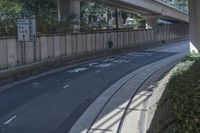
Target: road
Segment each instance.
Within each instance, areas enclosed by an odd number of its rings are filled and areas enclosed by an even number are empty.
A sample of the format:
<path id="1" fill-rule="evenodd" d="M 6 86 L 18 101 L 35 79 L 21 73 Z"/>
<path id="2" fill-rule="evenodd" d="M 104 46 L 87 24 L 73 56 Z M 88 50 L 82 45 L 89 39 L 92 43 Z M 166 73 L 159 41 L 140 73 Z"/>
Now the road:
<path id="1" fill-rule="evenodd" d="M 0 93 L 0 133 L 67 133 L 76 121 L 92 102 L 110 86 L 124 76 L 137 69 L 148 64 L 170 56 L 176 54 L 171 52 L 160 52 L 146 51 L 144 52 L 133 52 L 131 53 L 114 55 L 110 57 L 94 60 L 90 62 L 80 64 L 59 72 L 52 74 L 30 81 L 21 84 L 13 87 L 5 91 Z"/>

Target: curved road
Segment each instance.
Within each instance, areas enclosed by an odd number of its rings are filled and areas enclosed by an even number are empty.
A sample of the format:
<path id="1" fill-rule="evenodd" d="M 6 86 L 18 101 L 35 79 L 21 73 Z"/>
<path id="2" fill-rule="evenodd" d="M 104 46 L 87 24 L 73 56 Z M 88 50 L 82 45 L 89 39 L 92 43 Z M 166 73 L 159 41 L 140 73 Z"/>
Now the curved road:
<path id="1" fill-rule="evenodd" d="M 0 93 L 0 133 L 67 133 L 76 121 L 92 102 L 103 92 L 110 86 L 124 76 L 137 69 L 143 66 L 148 64 L 170 56 L 176 54 L 169 52 L 158 52 L 147 51 L 143 52 L 134 52 L 125 54 L 115 55 L 114 56 L 101 59 L 94 60 L 88 63 L 84 63 L 56 73 L 52 74 L 30 81 L 21 84 L 11 88 L 4 92 Z"/>

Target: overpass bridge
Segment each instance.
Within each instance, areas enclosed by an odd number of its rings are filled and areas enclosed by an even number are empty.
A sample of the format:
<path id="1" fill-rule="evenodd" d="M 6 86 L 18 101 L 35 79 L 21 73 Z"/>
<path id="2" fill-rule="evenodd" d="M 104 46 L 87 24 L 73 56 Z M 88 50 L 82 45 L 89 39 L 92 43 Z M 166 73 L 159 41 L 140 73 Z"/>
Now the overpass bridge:
<path id="1" fill-rule="evenodd" d="M 185 22 L 188 23 L 189 21 L 188 13 L 175 7 L 171 5 L 166 3 L 165 0 L 99 0 L 113 7 L 135 13 L 139 14 L 146 20 L 149 25 L 154 25 L 156 24 L 158 19 L 164 19 L 181 22 Z M 70 14 L 78 14 L 76 15 L 80 16 L 80 1 L 82 0 L 59 0 L 58 3 L 58 11 L 60 19 L 67 17 Z"/>
<path id="2" fill-rule="evenodd" d="M 158 18 L 171 20 L 175 21 L 186 22 L 188 23 L 189 22 L 188 13 L 185 11 L 177 8 L 173 6 L 168 4 L 165 2 L 161 0 L 104 0 L 104 2 L 112 6 L 137 13 L 139 13 L 143 16 L 148 19 L 149 18 Z"/>

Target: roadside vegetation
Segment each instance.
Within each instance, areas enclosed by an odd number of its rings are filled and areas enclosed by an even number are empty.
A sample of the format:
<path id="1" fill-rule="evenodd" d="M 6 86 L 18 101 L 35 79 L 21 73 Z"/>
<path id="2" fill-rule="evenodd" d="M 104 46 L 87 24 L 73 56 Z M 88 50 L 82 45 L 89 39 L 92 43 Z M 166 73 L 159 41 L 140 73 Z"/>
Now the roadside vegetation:
<path id="1" fill-rule="evenodd" d="M 39 34 L 46 34 L 62 33 L 71 32 L 70 24 L 80 25 L 83 32 L 88 31 L 113 29 L 126 28 L 145 28 L 145 20 L 137 14 L 135 14 L 108 6 L 103 2 L 98 1 L 94 0 L 82 0 L 81 3 L 80 22 L 76 20 L 78 20 L 79 15 L 75 14 L 69 14 L 63 21 L 59 20 L 58 13 L 58 8 L 57 10 L 58 5 L 57 0 L 0 0 L 0 37 L 5 36 L 15 36 L 17 31 L 16 22 L 17 18 L 24 17 L 28 17 L 35 16 L 37 24 L 37 30 Z M 135 22 L 134 27 L 126 27 L 125 23 L 128 17 L 134 18 Z"/>
<path id="2" fill-rule="evenodd" d="M 183 62 L 179 64 L 172 77 L 167 87 L 169 90 L 170 88 L 169 100 L 171 101 L 172 111 L 174 115 L 175 126 L 174 131 L 174 132 L 179 133 L 200 133 L 200 55 L 195 54 L 185 58 Z"/>
<path id="3" fill-rule="evenodd" d="M 54 0 L 0 0 L 0 36 L 11 36 L 16 35 L 16 30 L 17 32 L 16 25 L 16 21 L 20 16 L 24 17 L 25 16 L 30 16 L 35 15 L 35 16 L 37 20 L 37 28 L 38 32 L 43 33 L 52 32 L 50 31 L 55 30 L 56 26 L 58 25 L 57 20 L 57 8 L 56 1 Z"/>
<path id="4" fill-rule="evenodd" d="M 157 106 L 157 110 L 156 111 L 148 133 L 200 133 L 200 55 L 198 54 L 194 54 L 192 55 L 187 57 L 180 63 L 176 66 L 163 94 Z"/>

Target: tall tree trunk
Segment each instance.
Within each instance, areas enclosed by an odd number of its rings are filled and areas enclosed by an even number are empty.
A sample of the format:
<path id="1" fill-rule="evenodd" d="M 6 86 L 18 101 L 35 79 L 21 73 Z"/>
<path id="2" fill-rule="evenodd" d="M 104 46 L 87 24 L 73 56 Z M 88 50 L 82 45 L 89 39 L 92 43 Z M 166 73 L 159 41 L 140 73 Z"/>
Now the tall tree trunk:
<path id="1" fill-rule="evenodd" d="M 119 29 L 119 22 L 118 19 L 119 21 L 118 15 L 118 11 L 116 7 L 115 10 L 115 19 L 116 25 L 116 29 Z"/>
<path id="2" fill-rule="evenodd" d="M 110 29 L 109 20 L 110 22 L 110 8 L 108 6 L 107 11 L 107 29 Z"/>

